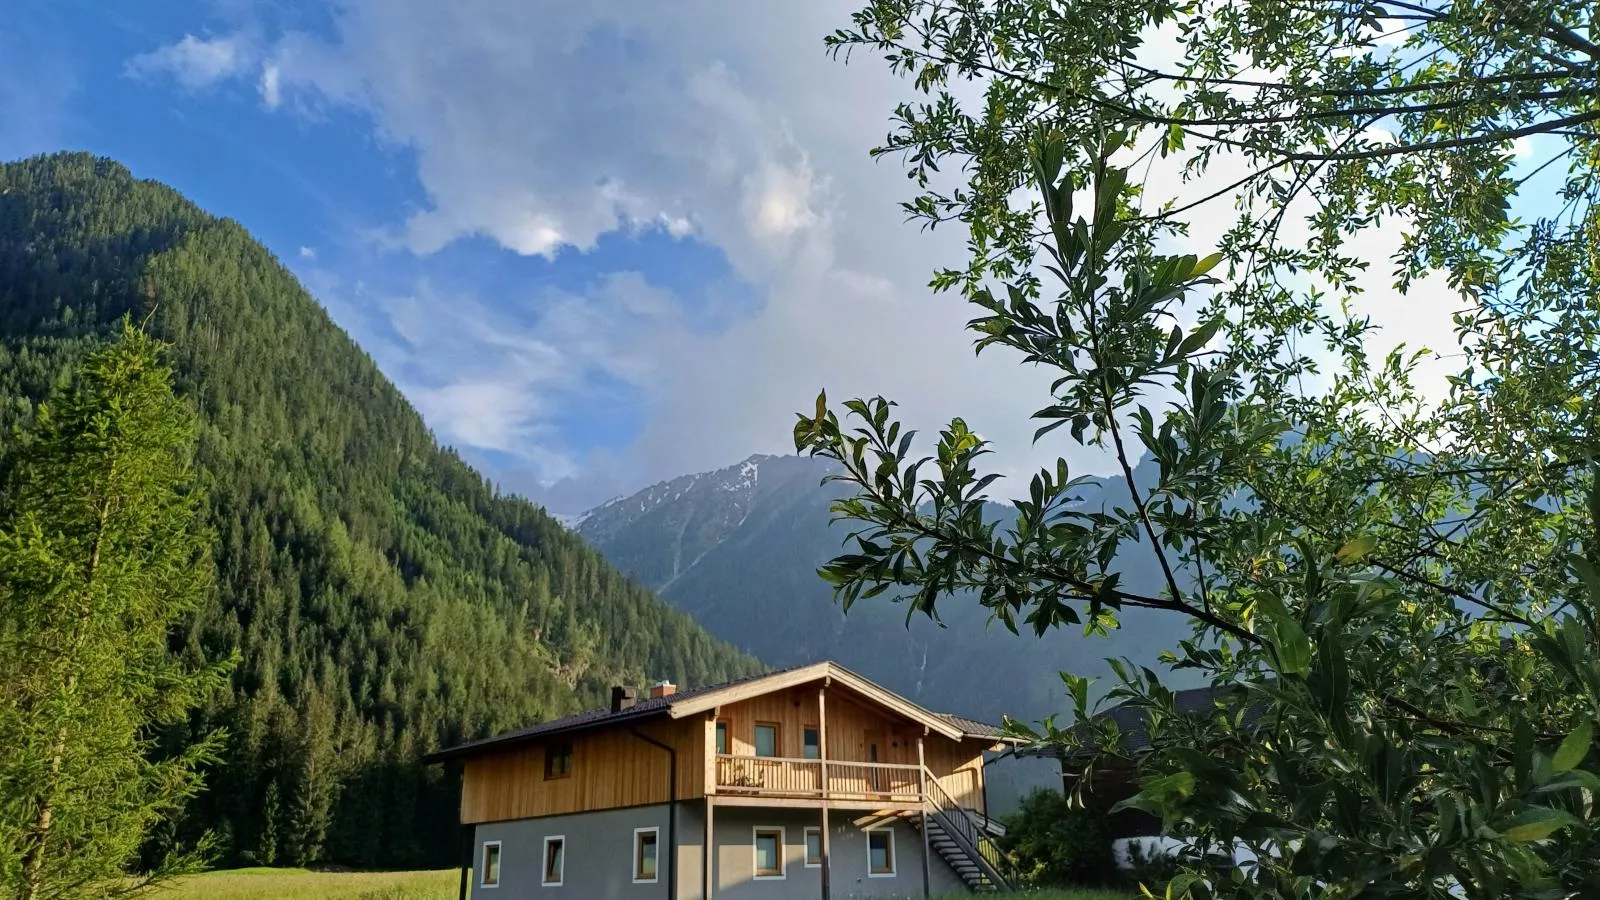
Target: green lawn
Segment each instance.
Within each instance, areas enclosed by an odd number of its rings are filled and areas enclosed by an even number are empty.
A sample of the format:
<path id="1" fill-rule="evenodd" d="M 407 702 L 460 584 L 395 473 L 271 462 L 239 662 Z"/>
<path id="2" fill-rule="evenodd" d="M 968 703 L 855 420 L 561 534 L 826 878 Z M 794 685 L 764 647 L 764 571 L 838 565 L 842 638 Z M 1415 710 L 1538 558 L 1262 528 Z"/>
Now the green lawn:
<path id="1" fill-rule="evenodd" d="M 459 887 L 459 870 L 407 872 L 315 872 L 302 869 L 274 868 L 251 868 L 212 872 L 183 879 L 150 895 L 165 900 L 300 900 L 455 900 Z"/>
<path id="2" fill-rule="evenodd" d="M 302 869 L 270 868 L 251 868 L 212 872 L 187 878 L 159 890 L 152 896 L 167 900 L 335 900 L 455 900 L 459 887 L 459 870 L 409 872 L 315 872 Z M 1112 891 L 1081 890 L 1077 891 L 1045 891 L 1020 895 L 1028 900 L 1132 900 L 1137 894 Z M 947 900 L 967 900 L 971 895 L 954 895 Z"/>
<path id="3" fill-rule="evenodd" d="M 1076 890 L 1030 890 L 1021 894 L 1010 894 L 1020 900 L 1138 900 L 1139 893 L 1126 890 L 1100 890 L 1078 889 Z M 956 894 L 946 898 L 942 897 L 937 900 L 971 900 L 972 894 Z M 995 894 L 987 894 L 983 897 L 995 897 Z M 1009 897 L 1005 893 L 999 897 Z"/>

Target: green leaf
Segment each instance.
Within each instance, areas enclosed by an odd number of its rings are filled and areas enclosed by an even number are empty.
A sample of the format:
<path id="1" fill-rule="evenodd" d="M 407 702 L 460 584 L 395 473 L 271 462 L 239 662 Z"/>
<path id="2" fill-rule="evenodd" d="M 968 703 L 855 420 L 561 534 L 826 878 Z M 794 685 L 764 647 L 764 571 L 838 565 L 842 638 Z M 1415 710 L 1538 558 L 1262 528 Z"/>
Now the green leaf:
<path id="1" fill-rule="evenodd" d="M 1338 563 L 1349 564 L 1360 561 L 1374 550 L 1377 544 L 1376 538 L 1366 535 L 1349 540 L 1335 553 Z"/>
<path id="2" fill-rule="evenodd" d="M 1141 793 L 1155 799 L 1164 800 L 1171 798 L 1186 798 L 1192 794 L 1196 783 L 1195 776 L 1189 772 L 1178 772 L 1164 776 L 1140 780 Z"/>
<path id="3" fill-rule="evenodd" d="M 1205 275 L 1219 264 L 1223 260 L 1223 256 L 1220 252 L 1208 255 L 1199 261 L 1190 272 L 1190 278 L 1196 278 Z"/>
<path id="4" fill-rule="evenodd" d="M 1257 607 L 1267 619 L 1270 626 L 1271 642 L 1276 652 L 1280 670 L 1287 675 L 1302 675 L 1309 671 L 1312 653 L 1310 640 L 1300 623 L 1277 596 L 1264 594 L 1257 598 Z"/>
<path id="5" fill-rule="evenodd" d="M 1549 837 L 1562 828 L 1572 824 L 1576 821 L 1570 815 L 1555 809 L 1540 807 L 1535 807 L 1526 810 L 1514 818 L 1510 826 L 1502 832 L 1508 840 L 1521 843 L 1541 840 Z"/>
<path id="6" fill-rule="evenodd" d="M 1592 722 L 1585 721 L 1572 731 L 1560 745 L 1552 760 L 1552 767 L 1556 773 L 1571 771 L 1586 758 L 1593 746 L 1594 728 Z"/>

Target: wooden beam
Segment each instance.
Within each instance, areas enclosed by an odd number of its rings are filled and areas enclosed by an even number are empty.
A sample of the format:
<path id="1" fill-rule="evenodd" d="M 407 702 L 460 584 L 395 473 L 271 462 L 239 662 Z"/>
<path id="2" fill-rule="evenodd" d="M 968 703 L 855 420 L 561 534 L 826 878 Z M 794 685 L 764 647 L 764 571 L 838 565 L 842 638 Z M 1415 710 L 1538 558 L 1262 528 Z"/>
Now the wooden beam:
<path id="1" fill-rule="evenodd" d="M 716 796 L 718 808 L 739 807 L 810 809 L 820 810 L 824 804 L 820 798 L 791 798 L 751 795 L 720 794 Z M 916 813 L 921 805 L 909 794 L 900 799 L 887 799 L 866 797 L 830 798 L 826 803 L 831 811 L 849 810 L 854 811 L 898 811 L 908 813 Z"/>
<path id="2" fill-rule="evenodd" d="M 820 846 L 821 858 L 821 870 L 820 875 L 822 900 L 831 900 L 831 870 L 829 808 L 827 800 L 829 792 L 826 699 L 826 689 L 832 678 L 825 678 L 823 686 L 818 690 L 818 735 L 821 787 L 822 792 Z"/>
<path id="3" fill-rule="evenodd" d="M 705 719 L 702 738 L 704 750 L 703 761 L 703 793 L 709 797 L 717 792 L 717 782 L 719 769 L 716 742 L 716 724 L 718 711 L 714 710 Z"/>
<path id="4" fill-rule="evenodd" d="M 925 900 L 930 896 L 931 888 L 930 863 L 930 841 L 928 831 L 927 809 L 928 801 L 927 770 L 925 765 L 924 738 L 919 736 L 916 741 L 919 769 L 919 786 L 922 800 L 919 814 L 921 818 L 923 894 Z"/>
<path id="5" fill-rule="evenodd" d="M 703 900 L 712 900 L 715 881 L 715 865 L 717 856 L 715 846 L 715 835 L 713 819 L 716 800 L 715 796 L 707 795 L 706 800 L 705 817 L 704 821 L 705 837 L 703 848 Z"/>

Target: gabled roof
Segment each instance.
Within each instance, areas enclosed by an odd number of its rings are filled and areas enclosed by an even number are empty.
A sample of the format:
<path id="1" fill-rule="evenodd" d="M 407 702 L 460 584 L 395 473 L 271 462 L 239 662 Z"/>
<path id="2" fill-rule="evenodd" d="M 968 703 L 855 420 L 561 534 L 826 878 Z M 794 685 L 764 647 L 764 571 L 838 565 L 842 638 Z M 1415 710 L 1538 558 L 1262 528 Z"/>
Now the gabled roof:
<path id="1" fill-rule="evenodd" d="M 632 707 L 613 713 L 609 707 L 590 710 L 487 738 L 471 741 L 426 755 L 422 760 L 427 764 L 475 754 L 521 741 L 664 716 L 674 720 L 707 712 L 719 706 L 826 679 L 951 739 L 998 737 L 998 727 L 953 715 L 934 713 L 833 662 L 824 662 L 781 670 L 710 686 L 683 690 L 664 697 L 642 697 Z"/>

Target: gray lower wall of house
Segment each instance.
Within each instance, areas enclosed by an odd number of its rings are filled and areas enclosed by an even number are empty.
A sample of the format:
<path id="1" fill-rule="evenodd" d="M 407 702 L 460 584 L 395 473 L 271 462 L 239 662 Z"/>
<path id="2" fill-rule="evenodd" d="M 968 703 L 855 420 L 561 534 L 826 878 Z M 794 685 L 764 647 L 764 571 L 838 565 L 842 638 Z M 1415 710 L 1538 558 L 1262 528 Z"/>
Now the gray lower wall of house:
<path id="1" fill-rule="evenodd" d="M 717 847 L 717 883 L 712 900 L 814 900 L 821 897 L 821 867 L 805 867 L 804 827 L 820 825 L 820 810 L 785 808 L 717 807 L 714 813 Z M 922 835 L 904 819 L 893 819 L 894 844 L 896 874 L 892 877 L 868 877 L 868 835 L 852 822 L 869 814 L 857 811 L 831 811 L 830 818 L 831 893 L 833 900 L 853 900 L 857 898 L 922 898 Z M 754 880 L 754 829 L 758 827 L 783 827 L 785 848 L 784 878 L 780 880 Z M 930 885 L 933 894 L 964 892 L 967 887 L 935 851 L 929 862 Z"/>
<path id="2" fill-rule="evenodd" d="M 704 803 L 698 800 L 679 804 L 676 827 L 678 848 L 676 866 L 669 865 L 668 806 L 664 804 L 478 825 L 475 830 L 471 896 L 485 900 L 672 900 L 669 879 L 677 878 L 677 900 L 703 900 Z M 821 897 L 821 869 L 805 866 L 804 827 L 820 824 L 820 810 L 789 808 L 717 807 L 714 813 L 717 875 L 712 900 L 814 900 Z M 906 819 L 893 820 L 896 873 L 893 877 L 867 877 L 868 835 L 853 823 L 867 814 L 834 810 L 829 817 L 833 900 L 922 897 L 922 838 Z M 783 879 L 754 879 L 754 828 L 783 827 L 785 867 Z M 659 826 L 660 878 L 656 883 L 633 884 L 633 829 Z M 544 839 L 554 835 L 564 836 L 566 859 L 561 887 L 541 885 Z M 929 865 L 932 894 L 963 892 L 967 887 L 935 851 Z M 482 848 L 489 841 L 501 841 L 501 876 L 498 888 L 480 888 Z"/>
<path id="3" fill-rule="evenodd" d="M 680 880 L 679 900 L 699 896 L 702 828 L 697 817 L 686 826 L 687 804 L 680 805 L 677 830 L 680 844 L 678 866 L 669 866 L 668 805 L 663 804 L 477 825 L 475 833 L 473 897 L 490 900 L 559 900 L 563 897 L 602 900 L 671 900 L 669 880 L 675 873 Z M 633 853 L 634 829 L 658 827 L 658 880 L 653 883 L 633 883 Z M 565 861 L 561 886 L 545 886 L 541 881 L 545 837 L 560 835 L 565 839 Z M 482 888 L 480 867 L 486 842 L 501 841 L 501 870 L 499 887 Z M 692 849 L 682 846 L 685 837 L 695 841 Z M 686 885 L 693 884 L 693 894 L 688 893 Z"/>

